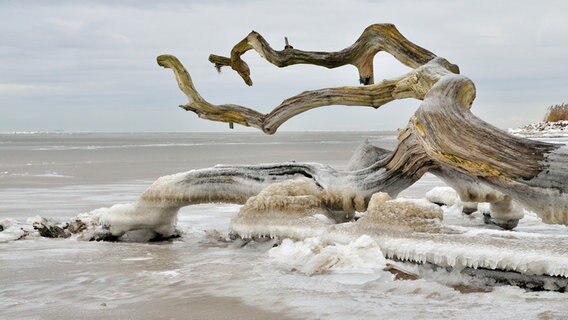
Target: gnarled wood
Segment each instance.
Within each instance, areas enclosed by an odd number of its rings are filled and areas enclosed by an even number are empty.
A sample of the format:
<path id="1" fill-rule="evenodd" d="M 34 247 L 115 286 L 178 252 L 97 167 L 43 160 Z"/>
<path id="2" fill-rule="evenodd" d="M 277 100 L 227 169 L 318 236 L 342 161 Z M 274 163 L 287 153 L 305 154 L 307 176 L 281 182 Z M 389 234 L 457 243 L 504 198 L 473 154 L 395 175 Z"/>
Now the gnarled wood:
<path id="1" fill-rule="evenodd" d="M 568 224 L 568 150 L 563 146 L 516 137 L 496 128 L 476 117 L 469 110 L 475 95 L 475 88 L 471 80 L 463 76 L 449 75 L 433 86 L 412 119 L 410 125 L 418 134 L 421 146 L 429 157 L 440 166 L 458 171 L 511 197 L 534 211 L 547 223 L 555 223 Z"/>
<path id="2" fill-rule="evenodd" d="M 266 119 L 288 119 L 307 106 L 331 104 L 336 101 L 356 103 L 362 95 L 349 96 L 347 92 L 359 93 L 363 91 L 369 102 L 371 89 L 390 91 L 390 101 L 394 96 L 424 98 L 424 102 L 411 119 L 408 126 L 401 134 L 399 147 L 388 162 L 373 165 L 350 178 L 357 187 L 363 199 L 369 199 L 371 190 L 375 192 L 381 190 L 379 186 L 389 182 L 389 178 L 383 175 L 378 180 L 376 172 L 389 171 L 396 167 L 400 171 L 396 176 L 397 180 L 407 176 L 420 177 L 422 173 L 431 168 L 440 167 L 451 169 L 500 191 L 539 213 L 545 222 L 568 224 L 567 172 L 566 151 L 553 144 L 534 141 L 512 136 L 478 119 L 469 110 L 475 97 L 475 87 L 468 78 L 450 72 L 441 58 L 437 58 L 396 81 L 388 81 L 377 85 L 358 88 L 347 87 L 343 92 L 337 89 L 337 100 L 330 99 L 323 101 L 317 97 L 321 90 L 291 98 L 266 116 L 255 115 L 257 127 L 271 134 L 273 127 L 266 126 Z M 217 109 L 205 103 L 187 79 L 182 79 L 186 73 L 181 64 L 161 63 L 166 66 L 173 67 L 181 87 L 195 103 L 189 102 L 205 118 L 225 121 L 229 118 L 218 117 L 218 110 L 229 112 L 232 120 L 235 114 L 252 116 L 252 109 L 227 105 Z M 160 61 L 177 61 L 170 55 Z M 403 190 L 394 188 L 391 192 L 395 194 Z M 407 185 L 394 183 L 399 186 Z"/>
<path id="3" fill-rule="evenodd" d="M 202 98 L 196 89 L 188 72 L 178 59 L 171 55 L 162 55 L 157 58 L 158 65 L 173 70 L 180 88 L 189 99 L 189 103 L 180 107 L 188 111 L 194 112 L 201 118 L 221 122 L 234 123 L 257 128 L 268 134 L 274 134 L 281 124 L 293 117 L 304 112 L 318 107 L 334 105 L 359 106 L 378 108 L 387 103 L 397 99 L 411 98 L 422 99 L 432 85 L 442 77 L 453 72 L 453 65 L 443 58 L 435 58 L 405 75 L 401 77 L 389 80 L 385 80 L 375 85 L 359 87 L 348 86 L 307 91 L 285 100 L 268 114 L 262 114 L 250 108 L 232 104 L 213 105 Z"/>
<path id="4" fill-rule="evenodd" d="M 368 86 L 330 88 L 305 92 L 284 101 L 268 114 L 262 114 L 250 108 L 228 104 L 215 106 L 203 99 L 196 90 L 188 73 L 176 57 L 166 55 L 158 57 L 158 64 L 174 71 L 180 88 L 189 97 L 189 103 L 182 107 L 206 119 L 255 127 L 272 135 L 280 125 L 292 117 L 313 108 L 329 105 L 349 105 L 378 107 L 395 99 L 412 98 L 425 100 L 411 119 L 407 128 L 401 132 L 399 148 L 385 161 L 380 161 L 348 176 L 364 200 L 370 198 L 369 190 L 382 190 L 379 186 L 389 182 L 386 176 L 377 179 L 377 172 L 397 170 L 396 179 L 412 176 L 414 180 L 427 170 L 438 172 L 454 172 L 453 176 L 460 176 L 461 181 L 469 180 L 470 187 L 464 187 L 461 193 L 463 198 L 475 198 L 464 192 L 471 191 L 471 185 L 489 186 L 490 190 L 498 190 L 501 194 L 485 200 L 497 203 L 510 202 L 510 197 L 537 211 L 547 223 L 568 223 L 566 150 L 550 144 L 514 137 L 480 120 L 469 111 L 476 93 L 473 83 L 467 78 L 456 74 L 459 70 L 456 66 L 407 40 L 391 24 L 376 24 L 368 27 L 353 45 L 339 52 L 305 52 L 288 47 L 282 51 L 274 51 L 258 33 L 253 32 L 234 47 L 230 58 L 212 57 L 217 66 L 229 65 L 244 77 L 248 77 L 248 67 L 240 57 L 246 51 L 254 49 L 269 61 L 280 67 L 298 63 L 305 63 L 331 67 L 347 64 L 353 64 L 359 67 L 372 65 L 372 57 L 379 51 L 386 51 L 403 63 L 415 69 L 404 76 Z M 488 197 L 494 193 L 483 191 L 484 196 Z M 392 192 L 397 193 L 402 190 L 394 188 Z"/>
<path id="5" fill-rule="evenodd" d="M 401 77 L 383 81 L 378 84 L 362 87 L 353 87 L 349 86 L 308 91 L 285 100 L 268 114 L 262 114 L 250 108 L 232 104 L 214 105 L 208 102 L 199 95 L 186 69 L 176 57 L 169 55 L 162 55 L 157 58 L 158 65 L 173 70 L 180 88 L 188 96 L 189 102 L 181 107 L 185 110 L 195 112 L 199 117 L 214 121 L 227 122 L 232 127 L 234 123 L 257 128 L 268 134 L 274 134 L 279 126 L 292 117 L 317 107 L 333 105 L 362 106 L 377 108 L 396 99 L 411 98 L 422 99 L 431 86 L 442 76 L 452 73 L 459 73 L 458 67 L 407 40 L 392 24 L 375 24 L 368 27 L 353 45 L 339 52 L 307 52 L 294 49 L 290 46 L 281 51 L 276 51 L 271 48 L 261 35 L 253 31 L 233 48 L 230 59 L 213 55 L 209 58 L 219 68 L 225 65 L 229 65 L 240 74 L 248 84 L 252 84 L 249 76 L 250 72 L 247 64 L 241 59 L 241 55 L 252 48 L 270 62 L 280 67 L 301 63 L 319 65 L 332 68 L 351 63 L 359 68 L 364 84 L 373 84 L 373 56 L 380 51 L 387 52 L 406 65 L 416 69 Z"/>
<path id="6" fill-rule="evenodd" d="M 230 58 L 211 54 L 209 59 L 219 71 L 223 66 L 229 66 L 241 76 L 247 85 L 252 85 L 249 66 L 240 58 L 243 54 L 252 49 L 269 62 L 279 67 L 284 67 L 296 64 L 308 64 L 322 66 L 328 68 L 334 68 L 346 65 L 352 65 L 358 68 L 360 83 L 367 85 L 374 83 L 373 66 L 374 56 L 381 51 L 389 53 L 406 66 L 416 68 L 436 57 L 433 53 L 407 40 L 397 29 L 393 24 L 373 24 L 365 29 L 359 38 L 350 46 L 340 51 L 334 52 L 315 52 L 298 50 L 289 45 L 287 40 L 283 51 L 274 50 L 260 34 L 253 31 L 232 48 Z M 452 65 L 452 72 L 459 73 L 458 66 Z"/>

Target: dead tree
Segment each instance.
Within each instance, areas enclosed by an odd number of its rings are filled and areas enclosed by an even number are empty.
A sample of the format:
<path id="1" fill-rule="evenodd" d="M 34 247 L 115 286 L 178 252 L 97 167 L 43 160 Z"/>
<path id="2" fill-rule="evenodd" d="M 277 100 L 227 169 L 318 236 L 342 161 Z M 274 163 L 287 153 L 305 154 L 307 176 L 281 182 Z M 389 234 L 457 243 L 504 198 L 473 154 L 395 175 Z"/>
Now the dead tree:
<path id="1" fill-rule="evenodd" d="M 368 157 L 356 155 L 360 162 L 354 165 L 355 170 L 339 172 L 327 166 L 308 163 L 285 163 L 267 166 L 229 166 L 217 167 L 161 178 L 142 195 L 141 204 L 153 205 L 157 203 L 170 208 L 205 202 L 221 202 L 242 203 L 272 183 L 285 181 L 300 176 L 311 179 L 320 190 L 320 206 L 333 213 L 333 217 L 349 216 L 355 211 L 365 211 L 373 193 L 384 192 L 394 196 L 417 181 L 425 172 L 431 172 L 439 176 L 458 191 L 464 201 L 490 202 L 495 219 L 506 221 L 514 209 L 512 199 L 534 211 L 547 223 L 568 224 L 568 160 L 566 147 L 513 136 L 477 118 L 470 110 L 476 94 L 474 82 L 460 74 L 457 66 L 406 39 L 392 24 L 375 24 L 368 27 L 354 44 L 338 52 L 313 52 L 298 50 L 289 45 L 280 51 L 273 49 L 261 35 L 254 31 L 234 46 L 229 57 L 212 55 L 208 58 L 218 70 L 227 65 L 237 72 L 248 85 L 252 85 L 249 66 L 240 58 L 245 52 L 252 49 L 269 62 L 279 67 L 297 64 L 310 64 L 332 68 L 349 64 L 358 68 L 362 86 L 349 86 L 307 91 L 285 100 L 266 115 L 247 107 L 230 104 L 214 105 L 208 102 L 198 93 L 188 72 L 176 57 L 169 55 L 158 56 L 158 65 L 173 70 L 180 88 L 190 101 L 181 108 L 197 114 L 200 118 L 257 128 L 267 134 L 274 134 L 280 125 L 292 117 L 314 108 L 332 105 L 361 106 L 377 108 L 396 99 L 414 98 L 423 101 L 405 128 L 399 132 L 398 145 L 393 152 L 383 151 L 370 162 Z M 386 52 L 414 70 L 402 76 L 374 84 L 373 57 L 380 51 Z"/>
<path id="2" fill-rule="evenodd" d="M 559 290 L 568 290 L 568 236 L 554 235 L 524 236 L 520 235 L 468 234 L 458 228 L 441 224 L 442 210 L 435 205 L 421 206 L 406 200 L 389 200 L 421 178 L 427 171 L 435 174 L 456 190 L 464 202 L 490 202 L 490 219 L 504 228 L 514 228 L 522 212 L 517 203 L 537 213 L 544 222 L 568 225 L 568 150 L 566 146 L 530 140 L 510 135 L 477 118 L 470 110 L 476 94 L 474 82 L 460 74 L 457 66 L 409 41 L 392 24 L 376 24 L 368 27 L 354 44 L 339 52 L 308 52 L 293 48 L 287 41 L 283 51 L 274 50 L 261 35 L 254 31 L 232 48 L 230 57 L 211 55 L 210 60 L 218 70 L 227 65 L 237 72 L 248 85 L 252 85 L 249 67 L 240 57 L 252 48 L 268 61 L 279 67 L 302 63 L 333 68 L 348 64 L 357 67 L 362 86 L 329 88 L 305 92 L 285 100 L 267 114 L 233 104 L 214 105 L 206 101 L 197 91 L 188 72 L 176 57 L 169 55 L 158 56 L 158 64 L 173 71 L 180 88 L 190 101 L 181 107 L 205 119 L 253 127 L 272 135 L 286 120 L 314 108 L 332 105 L 360 106 L 377 108 L 396 99 L 414 98 L 423 101 L 404 129 L 399 131 L 397 147 L 392 152 L 365 143 L 357 149 L 344 172 L 323 164 L 291 162 L 259 165 L 219 166 L 160 177 L 144 192 L 137 203 L 117 206 L 80 216 L 62 228 L 64 233 L 80 233 L 84 239 L 116 238 L 133 231 L 147 231 L 159 237 L 169 237 L 175 234 L 176 215 L 181 207 L 198 203 L 219 202 L 243 204 L 238 215 L 231 220 L 231 230 L 239 237 L 270 236 L 301 238 L 316 236 L 335 242 L 349 241 L 362 234 L 371 234 L 388 258 L 452 267 L 494 270 L 483 273 L 495 278 L 503 276 L 492 271 L 514 271 L 522 274 L 524 283 L 541 283 L 543 287 Z M 414 70 L 404 75 L 374 84 L 373 57 L 380 51 L 385 51 Z M 355 222 L 354 216 L 357 211 L 367 213 Z"/>

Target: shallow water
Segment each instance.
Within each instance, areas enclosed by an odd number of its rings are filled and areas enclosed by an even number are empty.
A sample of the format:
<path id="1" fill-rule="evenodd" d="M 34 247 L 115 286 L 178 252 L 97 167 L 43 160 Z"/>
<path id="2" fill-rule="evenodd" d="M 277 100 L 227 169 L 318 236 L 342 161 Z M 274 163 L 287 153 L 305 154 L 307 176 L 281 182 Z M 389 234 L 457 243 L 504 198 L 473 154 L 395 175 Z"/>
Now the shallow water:
<path id="1" fill-rule="evenodd" d="M 209 204 L 183 208 L 177 224 L 185 234 L 180 240 L 156 244 L 124 243 L 103 243 L 39 238 L 0 244 L 0 319 L 122 318 L 145 319 L 167 318 L 192 319 L 264 319 L 268 318 L 331 319 L 421 318 L 426 319 L 476 319 L 481 318 L 510 319 L 563 318 L 568 312 L 565 294 L 549 292 L 529 292 L 513 287 L 499 287 L 490 293 L 461 293 L 441 283 L 451 282 L 451 276 L 432 275 L 431 279 L 446 277 L 438 282 L 432 280 L 396 281 L 378 265 L 352 266 L 309 277 L 271 258 L 268 253 L 273 243 L 269 241 L 241 247 L 237 244 L 219 242 L 205 230 L 227 231 L 230 217 L 238 212 L 239 205 Z M 218 164 L 277 162 L 286 160 L 313 161 L 344 168 L 356 146 L 367 137 L 373 144 L 392 149 L 396 143 L 395 133 L 282 133 L 269 137 L 257 133 L 243 134 L 182 133 L 170 134 L 60 134 L 0 135 L 0 220 L 7 218 L 23 220 L 37 214 L 63 220 L 84 212 L 118 203 L 132 202 L 156 178 L 162 175 Z M 437 178 L 428 175 L 402 194 L 411 197 L 421 197 L 434 186 L 444 185 Z M 531 217 L 522 220 L 519 229 L 528 232 L 541 228 L 538 219 Z M 466 218 L 457 214 L 447 219 L 463 225 L 480 225 L 481 217 Z M 563 231 L 542 226 L 543 233 Z M 355 252 L 346 259 L 364 259 Z"/>

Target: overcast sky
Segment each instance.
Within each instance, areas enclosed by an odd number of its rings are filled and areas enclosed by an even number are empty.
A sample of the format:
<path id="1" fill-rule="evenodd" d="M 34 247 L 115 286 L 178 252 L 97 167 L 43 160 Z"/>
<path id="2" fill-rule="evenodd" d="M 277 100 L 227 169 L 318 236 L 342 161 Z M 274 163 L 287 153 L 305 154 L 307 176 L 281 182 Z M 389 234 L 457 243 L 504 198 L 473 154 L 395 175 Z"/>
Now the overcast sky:
<path id="1" fill-rule="evenodd" d="M 514 127 L 541 119 L 549 105 L 568 101 L 568 1 L 353 1 L 153 1 L 110 0 L 106 1 L 17 1 L 1 0 L 0 5 L 0 131 L 228 131 L 228 125 L 198 119 L 195 115 L 176 107 L 188 101 L 178 88 L 171 71 L 158 67 L 154 58 L 161 53 L 174 54 L 185 64 L 202 96 L 214 103 L 238 103 L 267 113 L 287 97 L 309 89 L 358 84 L 358 74 L 354 67 L 348 66 L 331 70 L 314 66 L 294 66 L 280 69 L 263 60 L 252 50 L 243 57 L 250 65 L 254 87 L 249 87 L 229 68 L 218 74 L 207 59 L 210 53 L 228 55 L 232 47 L 252 30 L 258 31 L 276 48 L 283 48 L 285 35 L 296 49 L 326 51 L 340 50 L 352 44 L 366 27 L 372 23 L 391 22 L 410 40 L 460 66 L 461 72 L 477 83 L 477 98 L 471 110 L 483 119 L 501 128 Z M 284 124 L 279 130 L 388 130 L 403 127 L 420 103 L 415 100 L 402 100 L 377 109 L 338 106 L 321 108 L 301 115 Z M 376 81 L 405 73 L 409 70 L 384 53 L 375 58 Z"/>

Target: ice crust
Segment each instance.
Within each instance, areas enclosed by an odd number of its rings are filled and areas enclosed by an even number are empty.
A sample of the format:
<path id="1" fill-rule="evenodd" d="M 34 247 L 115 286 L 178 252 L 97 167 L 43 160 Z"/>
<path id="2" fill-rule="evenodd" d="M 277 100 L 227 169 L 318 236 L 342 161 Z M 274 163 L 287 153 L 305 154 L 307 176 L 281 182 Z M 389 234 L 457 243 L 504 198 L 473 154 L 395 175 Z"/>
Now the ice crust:
<path id="1" fill-rule="evenodd" d="M 353 216 L 341 211 L 335 212 L 326 208 L 325 204 L 336 200 L 333 193 L 325 192 L 312 179 L 300 178 L 270 185 L 255 196 L 250 198 L 230 223 L 230 232 L 243 238 L 276 237 L 282 239 L 288 238 L 303 241 L 308 238 L 316 238 L 297 246 L 315 248 L 331 245 L 336 249 L 326 249 L 326 255 L 319 255 L 313 250 L 313 256 L 303 258 L 302 273 L 311 274 L 328 270 L 345 259 L 342 254 L 358 246 L 362 246 L 360 237 L 365 235 L 371 238 L 377 245 L 375 252 L 386 258 L 460 268 L 482 268 L 512 271 L 533 275 L 568 276 L 568 235 L 538 235 L 519 232 L 491 231 L 460 227 L 443 221 L 444 216 L 456 208 L 446 206 L 442 208 L 426 200 L 406 199 L 391 199 L 388 195 L 379 193 L 372 196 L 366 212 L 362 214 L 359 220 L 341 223 L 341 219 L 350 220 Z M 166 237 L 175 233 L 177 210 L 191 201 L 188 197 L 204 197 L 213 185 L 204 185 L 197 188 L 197 195 L 188 195 L 184 185 L 188 175 L 196 175 L 198 170 L 159 178 L 137 203 L 115 205 L 109 208 L 102 208 L 76 217 L 87 227 L 78 238 L 89 239 L 96 238 L 96 234 L 106 232 L 134 241 L 146 241 L 156 233 Z M 12 241 L 34 231 L 28 227 L 35 222 L 30 220 L 27 229 L 8 222 L 2 222 L 4 231 L 0 233 L 0 241 Z M 433 190 L 429 195 L 449 204 L 457 195 L 447 188 Z M 228 185 L 226 189 L 215 190 L 216 193 L 239 190 Z M 348 197 L 337 202 L 352 203 L 353 199 Z M 284 248 L 292 249 L 291 244 L 286 242 Z"/>
<path id="2" fill-rule="evenodd" d="M 99 224 L 104 227 L 108 227 L 112 234 L 121 235 L 129 231 L 140 230 L 146 230 L 157 233 L 163 236 L 171 236 L 175 231 L 175 225 L 178 208 L 165 208 L 146 206 L 136 203 L 130 204 L 120 204 L 93 212 L 94 215 L 99 217 Z"/>
<path id="3" fill-rule="evenodd" d="M 428 262 L 440 266 L 456 268 L 483 268 L 517 272 L 530 275 L 568 276 L 568 235 L 557 235 L 553 236 L 489 230 L 480 231 L 475 228 L 456 227 L 442 222 L 442 209 L 426 200 L 404 199 L 390 200 L 385 194 L 376 194 L 371 201 L 368 212 L 356 222 L 339 224 L 325 223 L 311 216 L 298 217 L 298 213 L 288 215 L 284 212 L 268 217 L 250 219 L 241 213 L 231 220 L 231 231 L 244 238 L 269 237 L 289 238 L 299 240 L 316 237 L 323 243 L 347 245 L 363 235 L 368 235 L 377 243 L 386 258 L 422 263 Z M 309 273 L 319 268 L 311 267 L 318 264 L 308 260 L 302 272 Z M 445 213 L 454 211 L 454 207 L 445 207 Z M 313 240 L 300 246 L 313 244 Z"/>
<path id="4" fill-rule="evenodd" d="M 566 171 L 566 164 L 563 160 L 568 156 L 568 146 L 564 145 L 548 154 L 547 157 L 541 164 L 547 167 L 547 170 L 540 173 L 534 179 L 549 189 L 542 189 L 542 195 L 535 199 L 535 197 L 531 198 L 528 207 L 537 208 L 543 221 L 547 223 L 554 223 L 568 225 L 568 191 L 563 184 L 568 178 L 568 174 Z M 551 205 L 551 201 L 555 201 L 554 205 Z"/>
<path id="5" fill-rule="evenodd" d="M 0 243 L 13 241 L 19 239 L 23 237 L 28 233 L 32 232 L 33 229 L 29 225 L 25 226 L 20 224 L 16 221 L 12 219 L 5 219 L 0 221 L 0 226 L 2 231 L 0 233 Z"/>
<path id="6" fill-rule="evenodd" d="M 386 267 L 387 261 L 384 257 L 378 244 L 369 235 L 363 235 L 358 238 L 346 244 L 338 244 L 326 245 L 319 237 L 314 237 L 299 241 L 294 241 L 290 239 L 284 239 L 280 245 L 269 250 L 268 255 L 273 262 L 287 269 L 296 270 L 307 275 L 329 272 L 349 272 L 368 273 L 380 270 Z M 393 278 L 392 274 L 383 271 L 383 276 L 389 279 Z"/>

